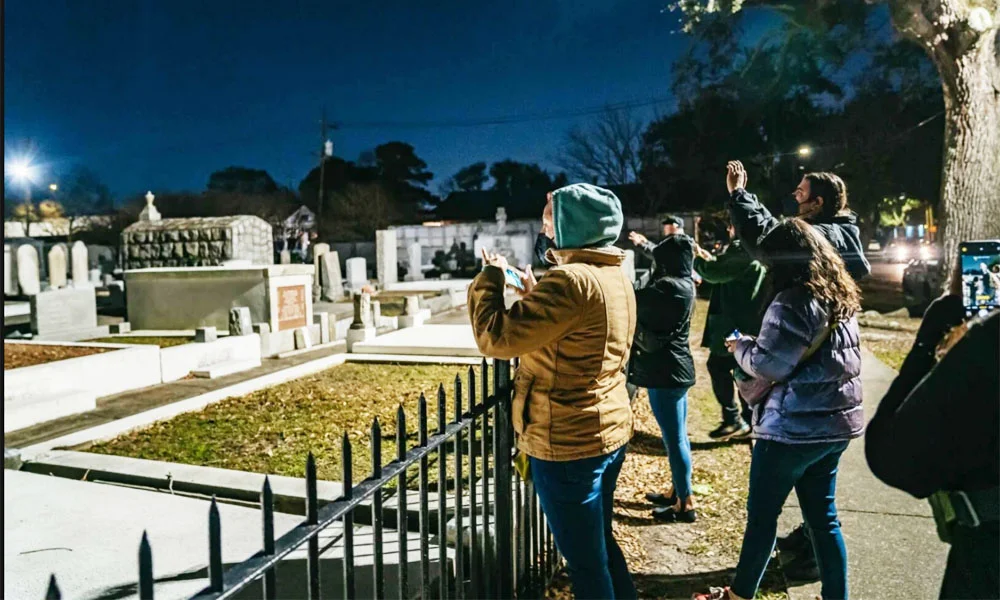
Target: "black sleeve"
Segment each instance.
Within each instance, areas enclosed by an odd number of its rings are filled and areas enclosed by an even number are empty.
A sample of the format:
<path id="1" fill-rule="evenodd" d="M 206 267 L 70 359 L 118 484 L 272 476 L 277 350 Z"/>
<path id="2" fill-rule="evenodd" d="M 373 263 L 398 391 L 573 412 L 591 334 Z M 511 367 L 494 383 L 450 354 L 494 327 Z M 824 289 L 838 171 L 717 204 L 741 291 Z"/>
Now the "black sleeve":
<path id="1" fill-rule="evenodd" d="M 968 489 L 996 482 L 1000 477 L 997 471 L 997 423 L 1000 416 L 998 390 L 1000 315 L 995 315 L 982 324 L 972 327 L 929 373 L 908 390 L 912 379 L 932 358 L 933 349 L 915 347 L 904 363 L 900 374 L 881 403 L 866 432 L 865 443 L 866 456 L 872 472 L 885 483 L 923 499 L 938 490 Z"/>
<path id="2" fill-rule="evenodd" d="M 777 225 L 778 221 L 756 197 L 743 189 L 736 189 L 730 198 L 729 207 L 730 216 L 738 237 L 748 251 L 753 255 L 757 255 L 757 243 L 761 236 Z"/>

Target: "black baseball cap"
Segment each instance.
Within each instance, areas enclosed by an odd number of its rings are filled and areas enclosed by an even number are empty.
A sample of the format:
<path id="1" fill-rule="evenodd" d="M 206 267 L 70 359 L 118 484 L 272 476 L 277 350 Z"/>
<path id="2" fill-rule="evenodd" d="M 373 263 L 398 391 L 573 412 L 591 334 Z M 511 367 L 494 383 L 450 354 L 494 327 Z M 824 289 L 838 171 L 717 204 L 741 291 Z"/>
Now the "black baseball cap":
<path id="1" fill-rule="evenodd" d="M 683 227 L 683 219 L 677 216 L 673 215 L 668 215 L 662 220 L 661 225 L 674 225 L 678 227 Z"/>

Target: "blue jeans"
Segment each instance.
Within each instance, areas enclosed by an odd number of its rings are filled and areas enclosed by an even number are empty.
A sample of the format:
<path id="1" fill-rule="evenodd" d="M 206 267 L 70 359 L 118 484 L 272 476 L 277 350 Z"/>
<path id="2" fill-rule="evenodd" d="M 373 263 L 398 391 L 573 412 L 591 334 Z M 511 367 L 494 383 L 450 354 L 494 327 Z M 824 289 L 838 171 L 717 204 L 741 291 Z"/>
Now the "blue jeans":
<path id="1" fill-rule="evenodd" d="M 672 481 L 675 492 L 680 499 L 686 499 L 692 495 L 692 482 L 691 449 L 686 427 L 688 388 L 649 388 L 648 391 L 651 408 L 660 429 L 671 470 Z"/>
<path id="2" fill-rule="evenodd" d="M 849 444 L 845 441 L 824 443 L 790 444 L 761 440 L 753 448 L 750 476 L 747 523 L 739 561 L 731 590 L 742 598 L 753 598 L 774 549 L 778 517 L 789 494 L 794 487 L 810 533 L 821 576 L 823 599 L 847 599 L 847 556 L 835 505 L 836 476 L 840 457 Z"/>
<path id="3" fill-rule="evenodd" d="M 607 455 L 562 462 L 548 461 L 530 457 L 531 474 L 538 497 L 559 551 L 565 557 L 575 597 L 579 599 L 635 599 L 637 595 L 622 552 L 614 538 L 612 530 L 613 496 L 626 451 L 624 447 Z"/>

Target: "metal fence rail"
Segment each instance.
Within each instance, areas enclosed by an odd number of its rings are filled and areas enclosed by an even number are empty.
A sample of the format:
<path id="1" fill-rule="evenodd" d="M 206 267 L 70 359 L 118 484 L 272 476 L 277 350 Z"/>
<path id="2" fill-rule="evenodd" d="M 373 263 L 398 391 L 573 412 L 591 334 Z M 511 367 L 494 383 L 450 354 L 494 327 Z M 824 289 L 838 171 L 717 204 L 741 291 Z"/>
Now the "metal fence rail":
<path id="1" fill-rule="evenodd" d="M 531 482 L 522 480 L 512 467 L 511 363 L 497 360 L 492 370 L 493 394 L 488 394 L 490 369 L 484 359 L 479 369 L 479 395 L 476 369 L 469 367 L 467 379 L 468 407 L 463 404 L 463 378 L 455 376 L 453 419 L 446 420 L 446 393 L 442 384 L 437 393 L 437 427 L 432 435 L 428 432 L 427 401 L 421 394 L 418 409 L 418 445 L 407 449 L 407 424 L 402 406 L 398 410 L 395 436 L 398 454 L 390 463 L 382 465 L 382 429 L 377 419 L 372 423 L 370 437 L 372 462 L 370 475 L 354 487 L 352 477 L 352 446 L 346 432 L 342 440 L 342 497 L 320 507 L 317 491 L 317 466 L 311 452 L 306 460 L 306 519 L 275 540 L 274 500 L 269 480 L 265 478 L 260 497 L 263 537 L 261 550 L 244 561 L 224 570 L 222 555 L 223 530 L 215 497 L 209 507 L 208 586 L 193 597 L 199 600 L 217 600 L 247 596 L 256 586 L 264 599 L 304 596 L 314 600 L 321 597 L 320 534 L 339 522 L 343 527 L 331 546 L 343 548 L 342 588 L 333 597 L 358 598 L 355 558 L 354 517 L 365 501 L 371 498 L 372 576 L 369 597 L 386 598 L 385 531 L 386 501 L 396 494 L 395 516 L 398 571 L 395 578 L 398 598 L 520 598 L 541 595 L 560 561 Z M 412 469 L 417 471 L 419 554 L 419 590 L 411 594 L 409 548 Z M 277 568 L 290 554 L 306 546 L 306 590 L 283 589 Z M 145 532 L 139 545 L 138 597 L 150 600 L 154 595 L 153 552 Z M 432 457 L 437 470 L 436 532 L 431 531 L 429 489 Z M 431 580 L 431 535 L 436 535 L 437 579 Z M 51 576 L 46 599 L 61 598 L 55 575 Z M 454 523 L 454 550 L 449 554 L 448 516 Z M 395 482 L 395 491 L 386 487 Z"/>

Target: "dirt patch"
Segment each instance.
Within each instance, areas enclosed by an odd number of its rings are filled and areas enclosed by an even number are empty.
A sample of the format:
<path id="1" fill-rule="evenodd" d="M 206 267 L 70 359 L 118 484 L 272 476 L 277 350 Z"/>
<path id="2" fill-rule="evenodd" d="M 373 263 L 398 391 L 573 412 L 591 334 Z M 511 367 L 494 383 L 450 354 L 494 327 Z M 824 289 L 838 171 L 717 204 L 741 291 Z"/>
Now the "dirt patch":
<path id="1" fill-rule="evenodd" d="M 114 350 L 110 348 L 103 348 L 31 344 L 24 344 L 5 342 L 3 368 L 7 370 L 53 362 L 73 358 L 98 354 Z"/>
<path id="2" fill-rule="evenodd" d="M 178 346 L 193 342 L 194 337 L 174 336 L 164 336 L 160 337 L 146 336 L 118 336 L 114 337 L 97 338 L 87 341 L 97 343 L 125 344 L 144 345 L 154 345 L 163 348 Z"/>

